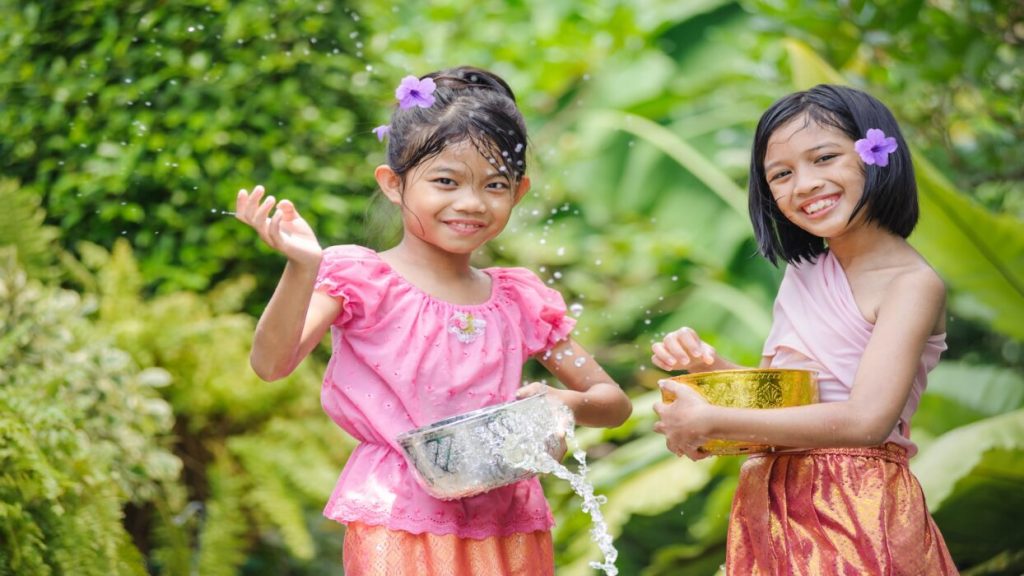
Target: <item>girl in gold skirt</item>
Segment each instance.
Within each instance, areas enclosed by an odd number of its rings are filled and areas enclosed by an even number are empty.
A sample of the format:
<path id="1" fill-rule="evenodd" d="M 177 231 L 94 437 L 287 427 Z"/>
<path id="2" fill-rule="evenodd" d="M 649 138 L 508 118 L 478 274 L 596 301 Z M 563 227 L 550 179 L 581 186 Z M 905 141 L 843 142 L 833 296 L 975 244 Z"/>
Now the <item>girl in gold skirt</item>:
<path id="1" fill-rule="evenodd" d="M 822 85 L 781 98 L 762 116 L 755 135 L 750 171 L 749 208 L 760 251 L 773 265 L 783 260 L 788 264 L 774 304 L 772 328 L 763 349 L 762 367 L 815 370 L 818 374 L 820 404 L 765 410 L 713 406 L 687 386 L 665 379 L 659 384 L 678 398 L 655 406 L 659 419 L 654 430 L 665 435 L 668 449 L 696 460 L 708 456 L 699 449 L 709 439 L 743 441 L 788 448 L 751 456 L 742 467 L 729 523 L 726 570 L 729 575 L 945 575 L 958 573 L 940 533 L 927 510 L 921 488 L 906 464 L 917 450 L 910 438 L 910 424 L 931 370 L 945 349 L 945 288 L 939 276 L 906 240 L 918 219 L 917 193 L 909 150 L 889 109 L 870 95 L 846 87 Z M 663 369 L 695 372 L 740 368 L 721 357 L 689 327 L 672 332 L 653 346 L 653 363 Z"/>

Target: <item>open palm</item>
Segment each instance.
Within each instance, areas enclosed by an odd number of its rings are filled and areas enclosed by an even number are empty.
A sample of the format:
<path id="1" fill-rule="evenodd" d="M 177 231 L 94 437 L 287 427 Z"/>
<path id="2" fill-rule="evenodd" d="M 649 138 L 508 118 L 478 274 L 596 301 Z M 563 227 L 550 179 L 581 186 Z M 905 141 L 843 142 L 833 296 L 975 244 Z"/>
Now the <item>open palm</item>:
<path id="1" fill-rule="evenodd" d="M 294 262 L 318 266 L 322 253 L 322 249 L 313 230 L 301 216 L 290 201 L 282 200 L 279 204 L 273 196 L 268 196 L 264 199 L 265 191 L 262 186 L 256 186 L 251 193 L 240 189 L 236 199 L 235 217 L 252 227 L 264 242 Z"/>

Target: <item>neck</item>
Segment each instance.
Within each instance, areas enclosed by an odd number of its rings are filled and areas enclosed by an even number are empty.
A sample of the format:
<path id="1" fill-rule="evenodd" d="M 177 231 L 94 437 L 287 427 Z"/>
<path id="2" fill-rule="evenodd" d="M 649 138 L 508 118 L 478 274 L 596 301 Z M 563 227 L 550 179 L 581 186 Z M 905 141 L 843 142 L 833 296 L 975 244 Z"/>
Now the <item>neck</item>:
<path id="1" fill-rule="evenodd" d="M 458 279 L 473 278 L 475 271 L 470 264 L 472 254 L 453 253 L 442 250 L 433 245 L 406 234 L 398 244 L 382 253 L 388 255 L 392 259 L 413 268 L 431 271 L 432 275 L 443 278 Z"/>
<path id="2" fill-rule="evenodd" d="M 874 224 L 859 226 L 854 232 L 838 237 L 828 239 L 829 249 L 846 271 L 866 260 L 879 260 L 884 261 L 891 257 L 902 253 L 902 248 L 907 246 L 907 240 Z"/>

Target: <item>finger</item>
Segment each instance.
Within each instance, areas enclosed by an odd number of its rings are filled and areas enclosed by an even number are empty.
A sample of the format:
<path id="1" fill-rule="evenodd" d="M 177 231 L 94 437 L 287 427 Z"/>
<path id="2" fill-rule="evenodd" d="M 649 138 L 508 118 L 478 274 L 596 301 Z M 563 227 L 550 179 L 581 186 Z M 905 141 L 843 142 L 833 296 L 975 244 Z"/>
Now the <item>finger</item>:
<path id="1" fill-rule="evenodd" d="M 666 437 L 665 445 L 667 450 L 673 453 L 674 454 L 678 455 L 677 451 L 674 447 L 674 445 L 671 439 L 667 438 Z"/>
<path id="2" fill-rule="evenodd" d="M 704 351 L 703 342 L 695 331 L 692 328 L 684 327 L 676 332 L 678 342 L 685 351 L 688 357 L 692 359 L 703 357 Z"/>
<path id="3" fill-rule="evenodd" d="M 267 229 L 268 242 L 272 247 L 276 248 L 281 245 L 282 239 L 281 224 L 283 217 L 282 211 L 278 210 L 273 215 L 268 222 Z"/>
<path id="4" fill-rule="evenodd" d="M 652 347 L 652 363 L 658 367 L 665 370 L 672 370 L 676 364 L 676 360 L 666 349 L 664 343 L 655 343 Z"/>
<path id="5" fill-rule="evenodd" d="M 673 359 L 674 366 L 678 368 L 687 366 L 692 361 L 688 353 L 683 339 L 683 335 L 676 331 L 666 336 L 663 340 L 663 344 L 667 355 Z"/>
<path id="6" fill-rule="evenodd" d="M 278 208 L 283 214 L 283 218 L 285 222 L 290 222 L 296 220 L 301 219 L 296 208 L 292 202 L 288 200 L 283 200 L 278 204 Z"/>
<path id="7" fill-rule="evenodd" d="M 655 433 L 661 434 L 665 434 L 665 426 L 663 422 L 659 421 L 654 424 L 653 428 L 652 428 Z"/>
<path id="8" fill-rule="evenodd" d="M 236 195 L 235 214 L 235 218 L 245 222 L 244 215 L 248 205 L 249 195 L 246 189 L 240 189 Z"/>
<path id="9" fill-rule="evenodd" d="M 677 396 L 678 397 L 682 393 L 681 390 L 688 387 L 680 383 L 670 379 L 659 379 L 658 384 L 660 389 L 668 392 Z"/>
<path id="10" fill-rule="evenodd" d="M 523 398 L 534 395 L 540 392 L 541 383 L 536 382 L 532 382 L 520 388 L 516 392 L 516 398 Z"/>
<path id="11" fill-rule="evenodd" d="M 246 219 L 251 223 L 255 223 L 254 216 L 257 210 L 260 206 L 260 202 L 264 196 L 265 190 L 261 185 L 257 185 L 249 196 L 248 199 L 245 214 Z"/>
<path id="12" fill-rule="evenodd" d="M 258 222 L 267 219 L 276 204 L 276 199 L 272 195 L 267 197 L 260 205 L 254 214 L 254 219 Z"/>
<path id="13" fill-rule="evenodd" d="M 716 352 L 715 348 L 708 344 L 702 342 L 703 347 L 703 351 L 702 358 L 706 365 L 710 365 L 714 363 Z"/>

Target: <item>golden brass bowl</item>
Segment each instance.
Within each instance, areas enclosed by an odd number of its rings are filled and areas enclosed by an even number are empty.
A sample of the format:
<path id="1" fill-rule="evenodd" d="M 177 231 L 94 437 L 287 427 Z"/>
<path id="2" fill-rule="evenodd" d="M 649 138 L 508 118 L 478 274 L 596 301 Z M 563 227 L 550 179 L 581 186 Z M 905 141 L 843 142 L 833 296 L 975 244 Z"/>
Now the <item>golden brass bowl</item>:
<path id="1" fill-rule="evenodd" d="M 696 390 L 712 404 L 729 407 L 767 409 L 796 406 L 817 403 L 818 397 L 817 372 L 810 370 L 780 369 L 765 368 L 713 371 L 675 376 L 672 380 L 685 384 Z M 770 450 L 772 446 L 744 441 L 710 440 L 700 448 L 705 452 L 718 455 L 733 455 Z M 669 403 L 675 400 L 675 395 L 662 389 L 663 402 Z"/>

